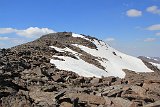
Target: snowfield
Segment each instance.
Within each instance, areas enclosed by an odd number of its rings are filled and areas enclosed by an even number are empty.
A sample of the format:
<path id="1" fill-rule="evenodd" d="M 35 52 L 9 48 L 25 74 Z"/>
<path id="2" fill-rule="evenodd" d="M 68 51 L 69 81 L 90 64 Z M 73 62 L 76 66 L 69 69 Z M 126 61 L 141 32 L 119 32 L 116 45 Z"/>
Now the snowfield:
<path id="1" fill-rule="evenodd" d="M 130 56 L 122 53 L 114 49 L 105 43 L 106 42 L 95 40 L 95 39 L 92 41 L 87 38 L 86 38 L 83 36 L 78 34 L 74 34 L 71 36 L 76 37 L 80 37 L 84 39 L 88 40 L 95 44 L 97 47 L 97 49 L 92 49 L 81 45 L 75 44 L 71 44 L 90 54 L 93 56 L 100 58 L 101 60 L 95 59 L 98 60 L 100 64 L 104 67 L 105 67 L 105 70 L 103 70 L 99 68 L 92 64 L 90 64 L 86 62 L 79 57 L 81 54 L 74 51 L 68 48 L 61 49 L 54 46 L 50 46 L 50 48 L 54 48 L 56 50 L 60 52 L 64 52 L 67 51 L 72 53 L 79 59 L 70 58 L 72 57 L 60 56 L 54 56 L 52 57 L 57 57 L 61 59 L 64 59 L 65 61 L 51 59 L 50 62 L 50 63 L 55 64 L 55 65 L 58 69 L 72 71 L 82 76 L 87 77 L 94 77 L 92 76 L 98 77 L 105 76 L 105 77 L 109 76 L 113 76 L 123 78 L 125 77 L 125 72 L 121 69 L 126 69 L 138 72 L 154 72 L 148 68 L 147 67 L 141 60 L 135 57 Z"/>
<path id="2" fill-rule="evenodd" d="M 79 58 L 79 60 L 71 58 L 72 57 L 57 56 L 55 56 L 61 59 L 63 59 L 66 61 L 54 60 L 52 58 L 50 62 L 55 64 L 57 68 L 64 70 L 73 71 L 81 76 L 90 77 L 96 76 L 97 77 L 101 77 L 103 75 L 107 76 L 108 74 L 107 72 L 101 69 L 100 69 L 97 67 L 93 65 L 86 62 Z"/>

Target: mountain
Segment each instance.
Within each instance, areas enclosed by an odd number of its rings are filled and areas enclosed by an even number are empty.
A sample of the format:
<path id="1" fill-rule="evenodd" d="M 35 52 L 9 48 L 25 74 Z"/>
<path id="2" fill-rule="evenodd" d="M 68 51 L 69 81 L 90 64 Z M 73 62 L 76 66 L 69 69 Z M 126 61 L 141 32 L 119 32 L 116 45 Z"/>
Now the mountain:
<path id="1" fill-rule="evenodd" d="M 157 61 L 157 63 L 159 63 L 160 65 L 160 57 L 150 57 L 153 59 Z"/>
<path id="2" fill-rule="evenodd" d="M 37 46 L 37 45 L 43 47 L 45 51 L 51 49 L 57 52 L 49 54 L 50 58 L 50 63 L 51 63 L 56 66 L 56 68 L 63 70 L 70 71 L 74 72 L 81 76 L 88 77 L 94 77 L 92 76 L 98 77 L 105 76 L 103 77 L 109 76 L 113 76 L 123 78 L 125 77 L 125 72 L 122 70 L 125 69 L 131 70 L 137 72 L 154 72 L 148 68 L 147 67 L 140 59 L 122 53 L 109 46 L 109 45 L 102 41 L 91 37 L 77 34 L 73 33 L 69 32 L 71 33 L 55 33 L 43 36 L 39 39 L 28 44 L 22 45 L 11 49 L 14 49 L 27 47 L 26 49 L 30 48 Z"/>
<path id="3" fill-rule="evenodd" d="M 160 102 L 160 70 L 155 66 L 149 62 L 141 59 L 124 54 L 116 50 L 104 42 L 93 37 L 80 34 L 76 34 L 71 32 L 59 32 L 45 35 L 34 41 L 10 48 L 6 49 L 0 49 L 0 107 L 103 107 L 107 106 L 112 107 L 126 107 L 159 106 Z"/>
<path id="4" fill-rule="evenodd" d="M 160 58 L 158 57 L 150 57 L 141 56 L 137 57 L 145 61 L 155 63 L 160 64 Z"/>
<path id="5" fill-rule="evenodd" d="M 160 58 L 158 57 L 150 57 L 141 56 L 137 57 L 140 58 L 140 59 L 149 63 L 153 65 L 154 66 L 156 66 L 159 70 L 160 68 Z"/>

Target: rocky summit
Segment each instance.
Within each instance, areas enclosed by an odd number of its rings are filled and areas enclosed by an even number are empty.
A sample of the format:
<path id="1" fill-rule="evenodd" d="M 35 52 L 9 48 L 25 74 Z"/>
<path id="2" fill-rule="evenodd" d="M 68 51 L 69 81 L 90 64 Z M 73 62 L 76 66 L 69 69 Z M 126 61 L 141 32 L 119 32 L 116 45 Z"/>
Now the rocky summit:
<path id="1" fill-rule="evenodd" d="M 53 33 L 45 35 L 34 41 L 24 44 L 7 49 L 0 49 L 0 107 L 160 107 L 160 70 L 158 60 L 151 61 L 145 60 L 147 58 L 138 58 L 127 55 L 116 50 L 104 42 L 93 37 L 81 34 L 77 34 L 70 32 L 61 32 L 57 33 Z"/>

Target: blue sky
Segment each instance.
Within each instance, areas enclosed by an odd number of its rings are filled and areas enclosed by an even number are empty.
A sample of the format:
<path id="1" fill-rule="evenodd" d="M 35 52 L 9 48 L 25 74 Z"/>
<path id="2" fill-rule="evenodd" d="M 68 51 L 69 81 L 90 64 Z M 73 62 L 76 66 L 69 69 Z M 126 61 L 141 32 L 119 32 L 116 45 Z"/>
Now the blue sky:
<path id="1" fill-rule="evenodd" d="M 160 56 L 160 0 L 0 0 L 0 48 L 6 47 L 5 48 L 13 46 L 36 39 L 42 35 L 47 33 L 54 32 L 69 31 L 82 34 L 90 35 L 98 38 L 105 41 L 115 48 L 125 53 L 135 56 L 143 55 L 148 56 Z"/>

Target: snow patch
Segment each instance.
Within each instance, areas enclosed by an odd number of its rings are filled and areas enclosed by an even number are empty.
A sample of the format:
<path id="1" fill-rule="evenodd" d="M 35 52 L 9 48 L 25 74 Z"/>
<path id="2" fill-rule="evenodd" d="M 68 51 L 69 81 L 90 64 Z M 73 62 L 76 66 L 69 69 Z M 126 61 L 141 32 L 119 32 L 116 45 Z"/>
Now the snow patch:
<path id="1" fill-rule="evenodd" d="M 160 70 L 160 64 L 155 63 L 151 62 L 148 62 L 155 66 Z"/>
<path id="2" fill-rule="evenodd" d="M 89 39 L 82 35 L 78 34 L 72 33 L 72 36 L 75 37 L 79 37 L 84 39 L 89 40 Z"/>
<path id="3" fill-rule="evenodd" d="M 79 57 L 81 54 L 72 50 L 68 48 L 67 47 L 62 49 L 54 46 L 49 46 L 60 52 L 64 52 L 67 51 L 72 53 L 79 59 L 75 59 L 67 56 L 54 56 L 52 57 L 57 57 L 61 59 L 65 59 L 63 61 L 61 60 L 55 60 L 51 59 L 50 62 L 50 63 L 55 64 L 55 65 L 58 69 L 72 71 L 80 75 L 80 76 L 89 77 L 93 77 L 93 76 L 97 77 L 106 76 L 104 77 L 113 76 L 123 78 L 125 77 L 125 71 L 124 73 L 123 69 L 133 70 L 131 71 L 140 72 L 154 72 L 148 68 L 141 60 L 135 57 L 130 56 L 122 53 L 114 49 L 108 45 L 104 42 L 100 41 L 94 39 L 93 41 L 89 40 L 97 46 L 97 49 L 92 49 L 82 45 L 76 44 L 71 44 L 74 46 L 78 47 L 82 50 L 100 59 L 96 59 L 104 68 L 105 66 L 105 70 L 99 68 L 92 64 L 90 64 L 86 62 Z M 88 39 L 83 36 L 78 34 L 74 34 L 73 32 L 72 36 L 75 37 L 80 37 L 86 39 Z"/>
<path id="4" fill-rule="evenodd" d="M 73 71 L 81 76 L 88 77 L 93 77 L 93 76 L 97 77 L 101 78 L 100 77 L 104 76 L 108 77 L 106 76 L 112 76 L 114 74 L 118 74 L 116 75 L 122 78 L 124 77 L 125 73 L 123 72 L 119 72 L 115 71 L 111 72 L 110 73 L 95 66 L 86 62 L 79 58 L 78 60 L 76 59 L 70 58 L 72 57 L 62 56 L 55 56 L 53 57 L 57 57 L 61 59 L 63 59 L 66 61 L 56 60 L 51 59 L 50 62 L 50 63 L 55 64 L 55 66 L 59 69 L 64 70 Z"/>
<path id="5" fill-rule="evenodd" d="M 63 48 L 59 48 L 54 46 L 50 46 L 48 47 L 53 48 L 57 51 L 62 52 L 70 52 L 74 54 L 78 54 L 78 53 L 74 51 L 67 47 L 62 49 Z"/>
<path id="6" fill-rule="evenodd" d="M 147 57 L 145 58 L 152 59 L 151 57 Z"/>
<path id="7" fill-rule="evenodd" d="M 154 59 L 152 60 L 158 61 L 158 59 Z"/>
<path id="8" fill-rule="evenodd" d="M 108 61 L 100 61 L 99 59 L 100 64 L 106 68 L 105 70 L 109 72 L 117 71 L 116 72 L 116 73 L 121 72 L 125 72 L 121 70 L 124 69 L 126 69 L 138 72 L 154 72 L 145 66 L 145 65 L 140 59 L 124 54 L 116 50 L 111 47 L 110 46 L 106 47 L 105 43 L 101 41 L 102 42 L 100 42 L 96 40 L 94 40 L 93 43 L 97 46 L 97 50 L 86 47 L 81 45 L 75 44 L 72 45 L 79 47 L 80 48 L 84 51 L 96 57 L 98 57 L 108 59 Z M 113 74 L 114 77 L 117 74 Z"/>

